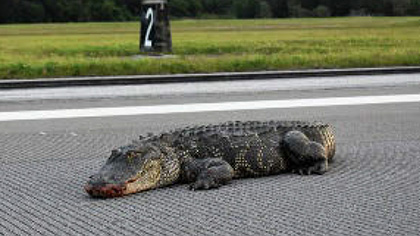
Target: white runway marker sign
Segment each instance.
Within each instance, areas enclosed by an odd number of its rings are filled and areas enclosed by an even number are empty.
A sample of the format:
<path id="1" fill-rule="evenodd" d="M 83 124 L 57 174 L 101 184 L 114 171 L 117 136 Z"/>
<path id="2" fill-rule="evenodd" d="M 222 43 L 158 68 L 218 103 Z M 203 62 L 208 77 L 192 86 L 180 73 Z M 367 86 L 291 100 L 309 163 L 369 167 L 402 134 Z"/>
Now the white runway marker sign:
<path id="1" fill-rule="evenodd" d="M 167 1 L 165 0 L 145 0 L 142 2 L 140 20 L 141 20 L 140 41 L 140 51 L 147 54 L 154 54 L 168 53 L 172 51 L 172 44 L 170 28 Z"/>

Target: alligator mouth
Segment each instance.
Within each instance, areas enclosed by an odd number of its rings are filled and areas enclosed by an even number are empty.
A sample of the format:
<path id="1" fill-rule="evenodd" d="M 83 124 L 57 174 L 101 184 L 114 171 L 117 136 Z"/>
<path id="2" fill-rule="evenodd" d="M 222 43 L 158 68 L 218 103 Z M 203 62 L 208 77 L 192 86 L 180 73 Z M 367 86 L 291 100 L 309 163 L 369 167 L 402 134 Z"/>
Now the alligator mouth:
<path id="1" fill-rule="evenodd" d="M 100 198 L 110 198 L 121 197 L 126 194 L 125 193 L 126 186 L 124 185 L 112 184 L 98 185 L 94 185 L 87 183 L 84 188 L 85 190 L 90 196 Z"/>
<path id="2" fill-rule="evenodd" d="M 160 163 L 156 161 L 150 161 L 145 165 L 141 171 L 137 173 L 134 177 L 124 182 L 110 183 L 105 182 L 100 178 L 96 179 L 92 179 L 85 185 L 84 189 L 90 196 L 100 198 L 111 198 L 120 197 L 131 194 L 148 190 L 158 187 L 161 175 L 161 170 Z"/>
<path id="3" fill-rule="evenodd" d="M 87 193 L 91 196 L 97 198 L 113 198 L 120 197 L 131 194 L 155 188 L 157 185 L 157 181 L 151 181 L 146 179 L 146 181 L 142 178 L 134 178 L 122 184 L 115 184 L 105 183 L 97 184 L 87 183 L 84 188 Z"/>
<path id="4" fill-rule="evenodd" d="M 138 179 L 135 180 L 131 180 L 123 184 L 108 184 L 98 185 L 86 184 L 84 188 L 85 190 L 90 196 L 98 198 L 113 198 L 120 197 L 131 194 L 152 189 L 156 187 L 156 183 L 152 182 L 142 181 Z"/>

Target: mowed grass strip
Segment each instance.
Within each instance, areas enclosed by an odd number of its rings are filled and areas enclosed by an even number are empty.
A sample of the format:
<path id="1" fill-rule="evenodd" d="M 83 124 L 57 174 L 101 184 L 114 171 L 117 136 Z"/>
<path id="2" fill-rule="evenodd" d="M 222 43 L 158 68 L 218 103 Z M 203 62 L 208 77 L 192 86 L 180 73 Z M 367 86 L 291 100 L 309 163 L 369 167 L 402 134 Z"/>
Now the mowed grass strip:
<path id="1" fill-rule="evenodd" d="M 160 74 L 231 71 L 278 70 L 289 69 L 338 68 L 397 66 L 407 66 L 420 65 L 420 17 L 353 17 L 351 18 L 234 20 L 190 20 L 172 21 L 173 50 L 176 57 L 163 59 L 138 59 L 139 23 L 135 22 L 119 23 L 91 23 L 0 25 L 0 79 L 106 75 Z"/>

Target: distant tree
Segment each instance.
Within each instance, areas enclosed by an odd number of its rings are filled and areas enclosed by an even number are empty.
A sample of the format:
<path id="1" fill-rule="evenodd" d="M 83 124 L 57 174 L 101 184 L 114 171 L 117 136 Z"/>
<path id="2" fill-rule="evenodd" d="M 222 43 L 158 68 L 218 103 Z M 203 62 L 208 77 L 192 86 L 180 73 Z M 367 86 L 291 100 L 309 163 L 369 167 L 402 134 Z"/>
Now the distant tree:
<path id="1" fill-rule="evenodd" d="M 411 0 L 410 2 L 410 6 L 408 10 L 408 14 L 413 15 L 420 16 L 420 0 Z"/>
<path id="2" fill-rule="evenodd" d="M 318 6 L 319 4 L 320 6 L 320 1 L 318 0 L 300 0 L 300 3 L 301 7 L 307 9 L 312 10 Z"/>
<path id="3" fill-rule="evenodd" d="M 179 17 L 184 17 L 188 16 L 188 9 L 187 11 L 188 5 L 188 1 L 186 0 L 172 0 L 169 2 L 169 6 L 171 14 L 171 15 Z"/>
<path id="4" fill-rule="evenodd" d="M 407 14 L 408 10 L 410 7 L 410 0 L 389 0 L 392 6 L 392 15 L 395 16 L 402 16 Z"/>
<path id="5" fill-rule="evenodd" d="M 290 17 L 289 16 L 289 10 L 288 1 L 286 0 L 267 0 L 268 4 L 271 6 L 271 10 L 273 17 L 280 18 Z"/>
<path id="6" fill-rule="evenodd" d="M 15 5 L 13 1 L 10 1 L 0 0 L 0 23 L 5 23 L 14 22 L 15 20 L 14 13 L 15 9 Z"/>
<path id="7" fill-rule="evenodd" d="M 124 8 L 122 8 L 117 6 L 115 1 L 113 0 L 106 0 L 102 1 L 92 0 L 90 2 L 89 0 L 88 10 L 91 22 L 92 21 L 122 21 L 126 20 L 130 18 L 129 15 L 128 11 Z"/>
<path id="8" fill-rule="evenodd" d="M 290 6 L 290 16 L 293 17 L 312 17 L 314 16 L 312 11 L 308 9 L 304 8 L 300 5 L 294 5 Z"/>
<path id="9" fill-rule="evenodd" d="M 141 2 L 138 0 L 117 0 L 117 4 L 120 5 L 124 6 L 131 14 L 133 16 L 138 16 L 140 13 Z"/>
<path id="10" fill-rule="evenodd" d="M 234 7 L 235 16 L 238 18 L 257 18 L 259 14 L 260 10 L 260 3 L 256 0 L 237 0 L 234 2 L 233 9 Z"/>
<path id="11" fill-rule="evenodd" d="M 327 17 L 331 16 L 331 13 L 328 7 L 321 5 L 320 5 L 314 9 L 313 12 L 314 16 L 319 17 Z"/>
<path id="12" fill-rule="evenodd" d="M 203 8 L 203 7 L 200 1 L 194 0 L 170 0 L 169 4 L 171 15 L 178 17 L 194 17 L 198 16 L 201 12 Z"/>
<path id="13" fill-rule="evenodd" d="M 269 4 L 265 1 L 260 1 L 260 8 L 258 16 L 258 18 L 271 18 L 273 16 L 271 8 Z"/>
<path id="14" fill-rule="evenodd" d="M 187 7 L 188 12 L 191 17 L 197 17 L 202 12 L 203 8 L 202 3 L 200 1 L 194 0 L 189 0 L 189 3 Z"/>
<path id="15" fill-rule="evenodd" d="M 351 7 L 351 4 L 352 0 L 338 0 L 340 1 L 334 0 L 330 0 L 330 3 L 325 6 L 328 6 L 330 9 L 333 17 L 334 16 L 345 16 L 349 15 Z M 371 0 L 366 0 L 369 1 L 373 1 Z"/>
<path id="16" fill-rule="evenodd" d="M 231 0 L 200 0 L 201 3 L 203 8 L 203 11 L 209 14 L 213 14 L 224 15 L 228 14 L 232 7 L 233 1 Z"/>
<path id="17" fill-rule="evenodd" d="M 20 22 L 30 23 L 37 22 L 41 22 L 45 21 L 45 11 L 43 6 L 42 3 L 35 1 L 28 1 L 22 0 L 20 1 L 15 1 L 16 5 L 15 5 L 13 13 L 15 18 L 19 19 Z"/>
<path id="18" fill-rule="evenodd" d="M 254 18 L 269 17 L 274 17 L 278 18 L 287 17 L 316 17 L 358 15 L 385 15 L 392 16 L 415 15 L 420 15 L 420 0 L 169 0 L 169 4 L 171 16 L 196 18 L 205 16 L 216 17 Z M 92 21 L 120 21 L 138 19 L 142 0 L 0 0 L 0 23 L 27 22 L 69 22 Z"/>

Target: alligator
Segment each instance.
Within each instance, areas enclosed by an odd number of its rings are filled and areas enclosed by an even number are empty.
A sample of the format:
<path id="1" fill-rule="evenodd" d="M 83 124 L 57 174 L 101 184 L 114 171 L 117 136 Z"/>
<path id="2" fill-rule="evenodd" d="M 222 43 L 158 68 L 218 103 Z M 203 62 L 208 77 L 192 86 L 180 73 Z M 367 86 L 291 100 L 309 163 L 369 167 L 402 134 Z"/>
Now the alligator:
<path id="1" fill-rule="evenodd" d="M 85 191 L 92 197 L 106 198 L 119 197 L 126 195 L 179 183 L 189 184 L 191 190 L 205 190 L 220 187 L 235 178 L 255 177 L 272 175 L 287 172 L 294 172 L 302 175 L 323 174 L 329 169 L 328 165 L 335 153 L 335 140 L 332 127 L 328 124 L 320 122 L 288 121 L 249 121 L 245 122 L 238 121 L 212 125 L 188 127 L 158 134 L 149 134 L 134 141 L 130 144 L 114 150 L 98 173 L 91 176 L 85 186 Z"/>

